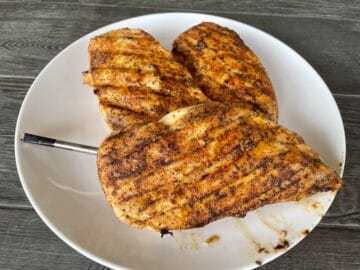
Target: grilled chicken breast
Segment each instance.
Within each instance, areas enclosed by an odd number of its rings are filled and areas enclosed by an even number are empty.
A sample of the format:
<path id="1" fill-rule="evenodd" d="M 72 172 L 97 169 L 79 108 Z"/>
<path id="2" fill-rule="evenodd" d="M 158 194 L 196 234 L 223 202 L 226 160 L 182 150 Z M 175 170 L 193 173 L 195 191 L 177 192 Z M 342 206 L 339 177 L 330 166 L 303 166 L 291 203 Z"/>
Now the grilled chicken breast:
<path id="1" fill-rule="evenodd" d="M 204 93 L 213 101 L 228 102 L 235 102 L 240 106 L 263 114 L 270 120 L 276 122 L 278 117 L 276 97 L 270 80 L 267 75 L 265 70 L 259 60 L 251 50 L 246 46 L 237 33 L 229 29 L 213 23 L 205 22 L 191 28 L 180 35 L 173 43 L 173 54 L 175 58 L 186 66 Z"/>
<path id="2" fill-rule="evenodd" d="M 121 132 L 113 132 L 100 146 L 97 157 L 98 171 L 101 184 L 108 201 L 121 221 L 139 228 L 147 227 L 157 230 L 175 230 L 199 227 L 221 218 L 231 216 L 242 217 L 249 211 L 267 204 L 297 200 L 321 191 L 337 191 L 342 185 L 342 181 L 334 170 L 323 164 L 317 153 L 304 143 L 300 136 L 248 110 L 233 104 L 229 105 L 212 102 L 202 104 L 177 110 L 166 115 L 159 121 L 136 126 Z"/>
<path id="3" fill-rule="evenodd" d="M 107 122 L 112 129 L 118 130 L 130 125 L 137 123 L 157 120 L 165 114 L 179 108 L 204 102 L 207 98 L 193 82 L 191 75 L 181 64 L 177 63 L 170 53 L 165 49 L 149 34 L 142 30 L 125 28 L 109 32 L 91 39 L 88 50 L 90 65 L 90 70 L 83 73 L 85 83 L 93 87 L 95 93 L 99 98 L 101 110 L 105 115 Z"/>

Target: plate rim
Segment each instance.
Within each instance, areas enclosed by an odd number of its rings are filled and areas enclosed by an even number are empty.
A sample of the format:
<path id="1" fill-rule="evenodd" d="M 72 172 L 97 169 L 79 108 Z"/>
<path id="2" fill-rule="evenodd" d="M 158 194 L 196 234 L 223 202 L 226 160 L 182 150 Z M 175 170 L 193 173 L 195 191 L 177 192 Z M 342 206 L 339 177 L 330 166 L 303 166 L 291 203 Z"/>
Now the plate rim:
<path id="1" fill-rule="evenodd" d="M 318 78 L 321 83 L 326 87 L 332 104 L 329 106 L 334 106 L 340 118 L 342 133 L 344 139 L 343 146 L 344 151 L 342 157 L 339 175 L 342 177 L 344 172 L 346 157 L 346 135 L 341 112 L 332 93 L 324 80 L 320 75 L 306 59 L 294 49 L 278 38 L 268 33 L 263 30 L 249 24 L 229 18 L 206 13 L 192 12 L 167 12 L 151 13 L 123 19 L 107 24 L 88 33 L 78 38 L 63 49 L 46 64 L 37 75 L 26 93 L 17 116 L 14 139 L 14 147 L 16 167 L 20 182 L 26 196 L 35 212 L 57 237 L 58 237 L 74 250 L 91 260 L 113 269 L 130 270 L 130 268 L 124 267 L 102 258 L 95 254 L 81 247 L 68 237 L 49 220 L 35 201 L 26 183 L 21 166 L 19 145 L 22 134 L 19 134 L 19 130 L 26 104 L 40 78 L 50 65 L 59 58 L 67 51 L 85 38 L 95 35 L 102 31 L 106 28 L 110 28 L 121 22 L 125 22 L 130 20 L 134 20 L 147 17 L 168 16 L 176 15 L 187 16 L 205 16 L 209 18 L 227 20 L 233 23 L 245 25 L 251 29 L 257 31 L 266 36 L 274 39 L 282 45 L 293 52 Z M 262 265 L 264 265 L 276 259 L 290 250 L 303 240 L 307 236 L 303 236 L 295 240 L 287 249 L 282 252 L 275 253 L 264 261 Z M 325 212 L 326 213 L 331 206 L 336 195 L 336 193 L 332 193 L 334 194 Z M 311 232 L 320 223 L 321 219 L 308 231 Z M 250 269 L 254 269 L 250 265 Z M 257 268 L 259 265 L 253 267 Z"/>

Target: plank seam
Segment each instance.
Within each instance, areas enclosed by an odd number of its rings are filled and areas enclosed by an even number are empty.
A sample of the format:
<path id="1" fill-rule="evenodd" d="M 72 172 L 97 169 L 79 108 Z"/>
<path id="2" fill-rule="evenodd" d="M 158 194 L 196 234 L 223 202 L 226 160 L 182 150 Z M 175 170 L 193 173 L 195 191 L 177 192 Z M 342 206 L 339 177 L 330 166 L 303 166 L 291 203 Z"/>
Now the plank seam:
<path id="1" fill-rule="evenodd" d="M 360 230 L 360 224 L 351 223 L 349 224 L 334 224 L 322 223 L 320 222 L 316 227 L 316 228 L 331 229 L 340 229 L 345 230 L 343 229 L 350 230 Z"/>
<path id="2" fill-rule="evenodd" d="M 334 20 L 347 21 L 351 21 L 358 22 L 360 19 L 353 19 L 341 17 L 335 15 L 331 15 L 313 14 L 315 15 L 307 14 L 300 15 L 294 14 L 287 14 L 271 13 L 249 12 L 229 10 L 213 10 L 184 8 L 168 7 L 145 6 L 143 5 L 121 5 L 121 8 L 127 8 L 150 9 L 156 9 L 161 11 L 180 12 L 193 12 L 206 13 L 229 14 L 249 15 L 262 16 L 281 17 L 296 18 L 329 19 Z M 70 5 L 88 6 L 99 7 L 109 7 L 113 8 L 118 7 L 120 8 L 120 6 L 112 4 L 107 4 L 85 3 L 76 3 L 60 2 L 56 2 L 57 4 Z M 41 1 L 42 3 L 49 4 L 53 4 L 54 2 Z"/>
<path id="3" fill-rule="evenodd" d="M 30 205 L 19 205 L 13 204 L 15 205 L 4 204 L 0 204 L 0 210 L 15 210 L 30 211 L 34 211 L 34 208 Z"/>

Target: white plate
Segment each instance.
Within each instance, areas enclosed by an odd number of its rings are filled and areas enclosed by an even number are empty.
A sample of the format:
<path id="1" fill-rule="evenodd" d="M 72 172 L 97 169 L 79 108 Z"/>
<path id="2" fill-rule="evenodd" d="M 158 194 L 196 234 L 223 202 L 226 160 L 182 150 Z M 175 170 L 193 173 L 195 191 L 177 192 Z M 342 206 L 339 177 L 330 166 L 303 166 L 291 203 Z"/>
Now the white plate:
<path id="1" fill-rule="evenodd" d="M 57 149 L 28 145 L 20 142 L 21 133 L 27 132 L 90 145 L 98 145 L 108 132 L 98 108 L 97 99 L 89 87 L 83 85 L 81 72 L 88 69 L 87 48 L 90 37 L 110 30 L 124 27 L 141 28 L 150 33 L 166 47 L 171 48 L 172 41 L 184 30 L 203 21 L 211 21 L 235 29 L 261 60 L 267 71 L 275 88 L 280 110 L 280 123 L 303 136 L 306 142 L 320 153 L 324 161 L 342 174 L 345 156 L 345 138 L 342 120 L 337 106 L 325 83 L 309 64 L 293 50 L 279 40 L 253 27 L 233 20 L 202 14 L 176 13 L 166 13 L 138 17 L 114 23 L 89 34 L 70 45 L 52 60 L 37 77 L 27 94 L 18 117 L 15 139 L 16 162 L 22 185 L 31 203 L 41 218 L 59 237 L 76 250 L 91 259 L 109 267 L 119 269 L 226 269 L 249 269 L 257 266 L 256 262 L 265 263 L 286 252 L 286 248 L 274 250 L 275 246 L 289 242 L 291 247 L 297 243 L 318 223 L 329 207 L 334 197 L 334 193 L 321 193 L 299 203 L 283 203 L 264 207 L 250 213 L 243 219 L 228 218 L 210 224 L 203 228 L 174 233 L 174 238 L 168 236 L 161 239 L 158 233 L 131 228 L 117 220 L 104 197 L 99 184 L 94 156 Z M 221 239 L 213 245 L 205 245 L 206 238 L 217 234 Z M 259 248 L 266 249 L 259 253 Z"/>

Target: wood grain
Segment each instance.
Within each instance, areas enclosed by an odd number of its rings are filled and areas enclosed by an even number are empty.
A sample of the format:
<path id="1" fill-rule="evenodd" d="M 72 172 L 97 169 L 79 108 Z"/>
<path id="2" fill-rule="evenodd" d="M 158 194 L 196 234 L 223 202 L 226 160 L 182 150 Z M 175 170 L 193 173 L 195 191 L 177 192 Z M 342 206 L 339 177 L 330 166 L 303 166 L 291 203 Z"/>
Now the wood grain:
<path id="1" fill-rule="evenodd" d="M 360 233 L 356 230 L 333 229 L 323 228 L 316 228 L 307 238 L 302 241 L 295 247 L 285 254 L 279 259 L 271 262 L 258 269 L 275 269 L 280 270 L 297 269 L 306 270 L 310 269 L 315 270 L 332 269 L 337 270 L 342 269 L 347 270 L 354 269 L 359 269 L 360 265 L 359 255 L 359 251 L 355 248 L 358 244 L 360 239 Z"/>
<path id="2" fill-rule="evenodd" d="M 204 13 L 220 11 L 234 13 L 250 13 L 258 15 L 269 15 L 283 16 L 319 18 L 320 17 L 336 19 L 359 20 L 360 7 L 357 0 L 348 0 L 344 1 L 330 0 L 326 1 L 320 0 L 310 1 L 312 0 L 296 1 L 280 0 L 276 1 L 266 0 L 258 0 L 255 2 L 251 0 L 234 1 L 220 0 L 207 0 L 193 1 L 181 0 L 173 1 L 159 0 L 155 1 L 139 0 L 126 1 L 108 0 L 67 0 L 63 1 L 49 0 L 43 0 L 42 3 L 59 2 L 72 5 L 89 5 L 96 6 L 119 7 L 137 7 L 164 8 L 177 10 L 181 9 L 183 10 L 200 11 Z"/>
<path id="3" fill-rule="evenodd" d="M 0 210 L 0 242 L 2 243 L 0 247 L 0 269 L 104 269 L 103 267 L 93 262 L 74 251 L 63 242 L 54 234 L 46 226 L 40 219 L 33 210 L 28 211 L 18 210 Z"/>
<path id="4" fill-rule="evenodd" d="M 172 9 L 144 8 L 123 8 L 124 1 L 120 1 L 117 5 L 93 5 L 89 3 L 76 6 L 64 3 L 2 3 L 0 10 L 1 25 L 0 46 L 0 75 L 36 76 L 46 63 L 62 49 L 75 40 L 87 33 L 103 25 L 129 17 L 158 12 L 173 11 Z M 264 30 L 272 34 L 291 46 L 309 61 L 326 81 L 331 89 L 335 89 L 342 94 L 351 89 L 353 94 L 360 94 L 360 68 L 360 51 L 355 49 L 358 45 L 360 26 L 360 20 L 348 20 L 342 17 L 336 20 L 328 18 L 289 16 L 282 16 L 270 13 L 271 9 L 266 13 L 250 13 L 224 12 L 211 12 L 216 15 L 223 16 L 247 23 Z M 215 3 L 220 9 L 224 4 Z M 252 11 L 253 4 L 248 8 Z M 229 1 L 230 4 L 238 1 Z M 355 7 L 352 11 L 356 11 Z"/>
<path id="5" fill-rule="evenodd" d="M 156 0 L 152 1 L 143 0 L 123 1 L 108 0 L 12 1 L 0 0 L 0 145 L 0 269 L 107 269 L 72 250 L 51 232 L 35 213 L 25 196 L 17 176 L 13 148 L 13 137 L 18 112 L 27 90 L 35 77 L 49 60 L 69 44 L 85 34 L 101 26 L 126 18 L 151 13 L 181 11 L 187 11 L 209 13 L 238 20 L 262 29 L 279 38 L 297 51 L 309 61 L 320 74 L 329 86 L 335 97 L 341 111 L 345 125 L 347 141 L 347 158 L 344 179 L 347 185 L 337 196 L 330 210 L 317 227 L 304 241 L 280 258 L 262 267 L 261 269 L 360 269 L 359 251 L 360 233 L 360 199 L 358 193 L 360 189 L 360 146 L 358 142 L 360 135 L 360 54 L 359 46 L 360 20 L 360 6 L 358 0 L 337 1 L 333 0 L 305 0 L 301 1 L 289 0 L 229 1 L 225 0 L 175 1 Z"/>
<path id="6" fill-rule="evenodd" d="M 17 117 L 23 99 L 33 80 L 26 78 L 0 78 L 0 112 L 1 110 L 0 119 L 0 146 L 1 144 L 0 153 L 0 206 L 13 205 L 16 207 L 26 206 L 30 206 L 18 178 L 15 161 L 14 152 L 14 136 Z"/>
<path id="7" fill-rule="evenodd" d="M 98 270 L 106 268 L 84 257 L 73 250 L 53 234 L 33 211 L 5 210 L 0 210 L 0 241 L 2 244 L 0 247 L 0 269 L 85 269 Z M 305 239 L 294 248 L 277 260 L 266 265 L 261 269 L 359 269 L 360 263 L 358 256 L 358 249 L 353 248 L 360 242 L 360 236 L 359 231 L 355 230 L 317 228 Z"/>

